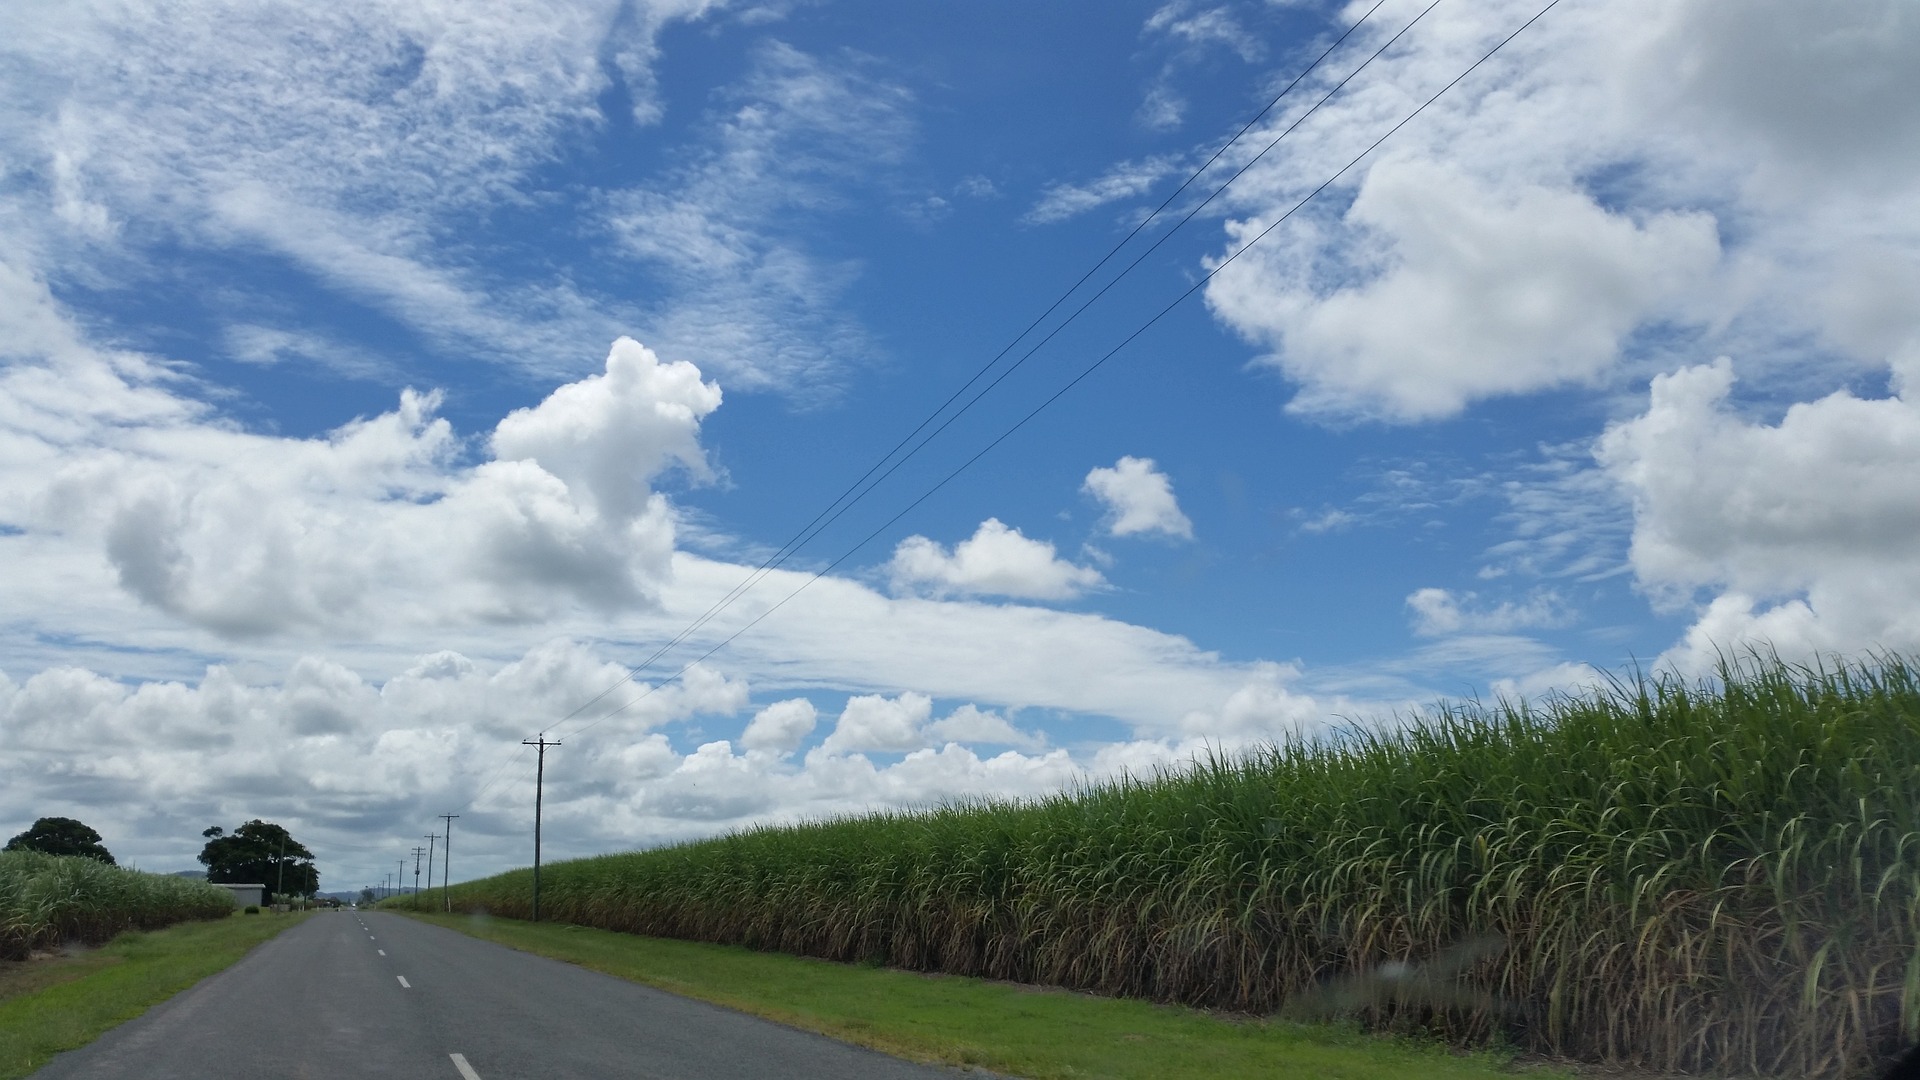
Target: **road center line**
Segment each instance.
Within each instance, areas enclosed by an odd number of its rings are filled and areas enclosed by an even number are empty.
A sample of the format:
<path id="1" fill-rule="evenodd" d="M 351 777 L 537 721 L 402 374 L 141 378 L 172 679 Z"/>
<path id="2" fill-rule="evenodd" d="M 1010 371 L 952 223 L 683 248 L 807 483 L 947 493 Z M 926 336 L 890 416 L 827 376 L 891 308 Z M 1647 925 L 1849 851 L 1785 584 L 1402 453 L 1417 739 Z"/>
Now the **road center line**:
<path id="1" fill-rule="evenodd" d="M 404 976 L 396 976 L 400 984 L 404 988 L 410 988 L 410 985 Z"/>
<path id="2" fill-rule="evenodd" d="M 454 1065 L 464 1080 L 480 1080 L 479 1075 L 469 1064 L 462 1054 L 452 1053 L 450 1057 Z"/>
<path id="3" fill-rule="evenodd" d="M 376 949 L 377 953 L 381 956 L 385 956 L 386 955 L 383 949 Z"/>

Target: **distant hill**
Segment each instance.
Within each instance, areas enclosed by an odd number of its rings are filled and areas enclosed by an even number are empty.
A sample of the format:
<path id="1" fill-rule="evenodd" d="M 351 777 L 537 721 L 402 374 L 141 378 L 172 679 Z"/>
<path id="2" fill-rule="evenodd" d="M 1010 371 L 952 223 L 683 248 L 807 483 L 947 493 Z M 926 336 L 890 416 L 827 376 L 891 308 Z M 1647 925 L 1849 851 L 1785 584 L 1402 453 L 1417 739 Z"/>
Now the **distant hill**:
<path id="1" fill-rule="evenodd" d="M 207 872 L 203 870 L 187 870 L 175 872 L 169 875 L 188 879 L 201 880 L 205 880 L 207 876 Z"/>

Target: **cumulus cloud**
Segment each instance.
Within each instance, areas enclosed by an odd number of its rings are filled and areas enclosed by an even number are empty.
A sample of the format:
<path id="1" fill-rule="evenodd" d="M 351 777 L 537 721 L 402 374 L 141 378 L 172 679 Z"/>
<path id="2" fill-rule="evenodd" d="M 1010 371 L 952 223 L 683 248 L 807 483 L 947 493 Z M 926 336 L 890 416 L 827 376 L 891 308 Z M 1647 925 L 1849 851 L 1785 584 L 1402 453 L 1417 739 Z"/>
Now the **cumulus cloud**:
<path id="1" fill-rule="evenodd" d="M 1045 746 L 1045 736 L 1016 728 L 1008 718 L 993 710 L 983 710 L 972 704 L 964 704 L 949 715 L 928 725 L 927 732 L 932 742 L 957 742 L 975 746 L 982 745 L 1012 746 L 1027 750 L 1036 750 Z"/>
<path id="2" fill-rule="evenodd" d="M 318 439 L 288 439 L 252 434 L 213 421 L 188 401 L 131 426 L 115 410 L 170 395 L 128 382 L 108 359 L 80 350 L 53 364 L 17 364 L 0 372 L 10 406 L 0 413 L 0 426 L 13 450 L 0 478 L 24 539 L 93 554 L 127 593 L 160 612 L 226 636 L 246 637 L 302 627 L 340 630 L 457 623 L 465 619 L 528 621 L 573 606 L 605 611 L 654 605 L 670 570 L 674 513 L 649 482 L 673 466 L 704 476 L 699 423 L 720 404 L 719 391 L 686 362 L 664 364 L 641 344 L 622 338 L 609 352 L 604 373 L 561 388 L 540 405 L 509 414 L 492 436 L 493 459 L 468 468 L 457 465 L 461 441 L 437 411 L 439 394 L 406 391 L 395 411 L 350 423 Z M 50 384 L 50 380 L 78 376 L 79 386 Z"/>
<path id="3" fill-rule="evenodd" d="M 833 753 L 873 750 L 884 751 L 904 751 L 918 748 L 924 744 L 923 726 L 931 714 L 932 700 L 924 694 L 909 692 L 893 698 L 876 695 L 860 695 L 850 698 L 837 721 L 835 729 L 822 744 L 822 751 Z"/>
<path id="4" fill-rule="evenodd" d="M 1105 527 L 1110 535 L 1121 536 L 1154 533 L 1188 539 L 1193 537 L 1192 522 L 1180 511 L 1169 477 L 1157 468 L 1152 459 L 1123 456 L 1112 468 L 1101 467 L 1091 470 L 1083 483 L 1083 490 L 1099 499 L 1109 509 Z"/>
<path id="5" fill-rule="evenodd" d="M 1295 386 L 1294 410 L 1317 416 L 1415 421 L 1451 416 L 1479 401 L 1573 385 L 1615 385 L 1671 367 L 1661 348 L 1676 332 L 1703 340 L 1708 351 L 1738 350 L 1754 379 L 1793 380 L 1805 372 L 1804 344 L 1848 306 L 1813 303 L 1867 248 L 1909 259 L 1920 246 L 1920 202 L 1907 178 L 1920 147 L 1913 118 L 1887 112 L 1910 91 L 1915 20 L 1898 0 L 1812 8 L 1782 0 L 1731 6 L 1700 0 L 1635 0 L 1594 9 L 1556 8 L 1214 280 L 1206 296 L 1219 320 L 1269 352 L 1263 361 Z M 1288 153 L 1262 159 L 1220 199 L 1229 248 L 1262 230 L 1538 9 L 1514 0 L 1436 11 L 1287 139 Z M 1417 7 L 1395 3 L 1356 36 L 1356 57 L 1402 25 Z M 1294 119 L 1289 113 L 1262 125 L 1253 146 Z M 1347 69 L 1339 62 L 1314 77 L 1323 89 Z"/>
<path id="6" fill-rule="evenodd" d="M 274 682 L 259 682 L 218 664 L 192 680 L 127 685 L 78 667 L 49 668 L 17 683 L 0 672 L 0 765 L 19 780 L 0 790 L 0 822 L 68 811 L 101 829 L 116 852 L 156 871 L 191 867 L 205 825 L 259 816 L 285 823 L 319 853 L 325 888 L 355 888 L 387 853 L 366 847 L 367 835 L 411 827 L 450 806 L 460 810 L 460 878 L 520 863 L 532 795 L 531 764 L 517 742 L 528 716 L 553 715 L 619 681 L 625 672 L 577 643 L 555 640 L 503 665 L 445 650 L 417 658 L 408 670 L 376 684 L 327 659 L 303 655 Z M 776 702 L 757 713 L 741 754 L 723 739 L 680 750 L 662 729 L 695 716 L 734 716 L 746 707 L 745 684 L 725 673 L 711 671 L 657 694 L 582 738 L 569 733 L 547 762 L 547 812 L 557 856 L 689 838 L 756 820 L 788 820 L 981 795 L 1039 795 L 1080 779 L 1086 771 L 1063 751 L 979 753 L 960 742 L 963 727 L 980 743 L 1013 742 L 991 713 L 964 708 L 929 728 L 925 695 L 855 698 L 838 726 L 852 746 L 905 748 L 905 758 L 884 768 L 853 752 L 825 752 L 798 762 L 777 751 L 797 744 L 814 719 L 805 698 Z"/>
<path id="7" fill-rule="evenodd" d="M 1263 662 L 1254 665 L 1249 678 L 1232 692 L 1215 710 L 1192 710 L 1181 719 L 1180 730 L 1190 738 L 1216 740 L 1219 746 L 1228 748 L 1299 732 L 1308 726 L 1324 720 L 1314 700 L 1293 690 L 1287 685 L 1297 679 L 1299 670 L 1289 665 Z"/>
<path id="8" fill-rule="evenodd" d="M 687 371 L 625 343 L 612 350 L 607 371 L 520 413 L 494 451 L 534 457 L 465 463 L 465 441 L 433 412 L 433 394 L 407 394 L 400 408 L 313 439 L 248 432 L 183 392 L 192 386 L 146 356 L 89 349 L 32 277 L 0 293 L 1 351 L 18 360 L 1 371 L 0 560 L 17 572 L 0 575 L 0 609 L 10 613 L 0 665 L 27 673 L 82 662 L 129 681 L 187 679 L 207 663 L 238 656 L 285 671 L 302 655 L 323 656 L 371 682 L 395 676 L 446 650 L 503 662 L 525 650 L 528 634 L 603 639 L 633 655 L 677 634 L 738 586 L 746 567 L 673 550 L 672 508 L 657 491 L 644 498 L 627 486 L 643 468 L 689 471 L 699 462 L 696 428 L 718 394 Z M 1191 709 L 1215 709 L 1245 681 L 1245 665 L 1224 660 L 1184 638 L 1098 615 L 884 594 L 858 581 L 779 570 L 723 617 L 693 634 L 683 656 L 710 649 L 789 594 L 782 611 L 727 647 L 728 664 L 760 685 L 895 694 L 909 690 L 995 709 L 1045 708 L 1108 716 L 1146 732 L 1168 731 Z M 1034 590 L 1090 587 L 1101 579 L 1006 528 L 1015 559 L 996 558 L 993 547 L 936 552 L 963 583 Z M 595 430 L 650 461 L 610 461 L 570 433 Z"/>
<path id="9" fill-rule="evenodd" d="M 1759 168 L 1746 181 L 1772 197 L 1791 198 L 1810 187 L 1910 188 L 1911 169 L 1920 161 L 1920 118 L 1901 104 L 1920 94 L 1920 73 L 1910 61 L 1920 47 L 1920 19 L 1899 0 L 1877 0 L 1838 6 L 1810 7 L 1784 0 L 1734 5 L 1697 2 L 1656 6 L 1655 19 L 1637 36 L 1643 44 L 1631 52 L 1632 68 L 1620 74 L 1644 108 L 1680 114 L 1674 119 L 1733 153 L 1757 154 Z"/>
<path id="10" fill-rule="evenodd" d="M 1053 543 L 1026 538 L 1020 531 L 991 518 L 983 522 L 972 537 L 957 544 L 951 551 L 925 536 L 912 536 L 899 543 L 888 567 L 894 589 L 900 593 L 922 592 L 934 595 L 995 596 L 1051 600 L 1071 599 L 1105 584 L 1103 576 L 1094 568 L 1078 566 L 1057 557 Z"/>
<path id="11" fill-rule="evenodd" d="M 1415 634 L 1434 637 L 1463 633 L 1510 633 L 1518 630 L 1564 626 L 1572 617 L 1561 598 L 1551 591 L 1536 591 L 1520 602 L 1504 601 L 1490 607 L 1476 605 L 1477 595 L 1472 592 L 1457 594 L 1445 589 L 1429 587 L 1417 590 L 1406 598 L 1406 604 L 1413 612 Z"/>
<path id="12" fill-rule="evenodd" d="M 1844 390 L 1788 408 L 1775 424 L 1743 418 L 1728 401 L 1735 382 L 1732 363 L 1724 358 L 1653 379 L 1646 413 L 1608 428 L 1596 451 L 1601 466 L 1632 498 L 1634 517 L 1631 563 L 1640 585 L 1669 606 L 1682 606 L 1704 589 L 1714 594 L 1670 659 L 1689 671 L 1711 666 L 1716 651 L 1764 641 L 1791 657 L 1878 647 L 1913 649 L 1920 644 L 1920 560 L 1915 559 L 1915 537 L 1920 535 L 1920 414 L 1906 390 L 1892 398 L 1862 398 Z"/>
<path id="13" fill-rule="evenodd" d="M 1719 252 L 1714 222 L 1705 214 L 1657 214 L 1640 221 L 1604 210 L 1581 191 L 1517 185 L 1497 193 L 1445 166 L 1398 161 L 1373 168 L 1345 217 L 1355 243 L 1335 267 L 1304 273 L 1288 269 L 1299 253 L 1285 246 L 1253 252 L 1215 279 L 1207 295 L 1215 311 L 1239 331 L 1276 349 L 1270 360 L 1303 388 L 1291 407 L 1306 412 L 1373 413 L 1403 421 L 1453 415 L 1474 400 L 1593 380 L 1615 363 L 1625 337 L 1650 319 L 1677 314 L 1714 267 Z"/>
<path id="14" fill-rule="evenodd" d="M 722 404 L 718 384 L 702 382 L 700 370 L 688 361 L 662 364 L 652 351 L 629 338 L 621 338 L 611 349 L 603 372 L 557 388 L 537 407 L 516 409 L 499 422 L 491 441 L 496 460 L 529 460 L 560 479 L 602 516 L 628 520 L 641 512 L 649 496 L 648 482 L 670 464 L 677 464 L 699 479 L 711 474 L 698 440 L 699 423 Z"/>
<path id="15" fill-rule="evenodd" d="M 815 728 L 818 714 L 815 705 L 808 699 L 803 697 L 780 701 L 767 706 L 756 713 L 740 738 L 741 745 L 748 750 L 765 750 L 783 754 L 793 752 Z"/>

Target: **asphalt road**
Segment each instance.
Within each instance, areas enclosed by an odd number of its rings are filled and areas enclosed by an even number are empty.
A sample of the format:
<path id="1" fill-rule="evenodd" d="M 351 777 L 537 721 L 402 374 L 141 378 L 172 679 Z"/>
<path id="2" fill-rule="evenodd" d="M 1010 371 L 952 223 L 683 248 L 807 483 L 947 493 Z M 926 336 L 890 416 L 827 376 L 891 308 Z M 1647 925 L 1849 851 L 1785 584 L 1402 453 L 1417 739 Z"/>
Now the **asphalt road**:
<path id="1" fill-rule="evenodd" d="M 563 1080 L 567 1078 L 762 1078 L 776 1080 L 953 1080 L 953 1071 L 922 1066 L 383 912 L 338 911 L 319 913 L 259 947 L 239 962 L 82 1048 L 53 1058 L 34 1078 L 315 1080 L 399 1077 L 451 1080 Z"/>

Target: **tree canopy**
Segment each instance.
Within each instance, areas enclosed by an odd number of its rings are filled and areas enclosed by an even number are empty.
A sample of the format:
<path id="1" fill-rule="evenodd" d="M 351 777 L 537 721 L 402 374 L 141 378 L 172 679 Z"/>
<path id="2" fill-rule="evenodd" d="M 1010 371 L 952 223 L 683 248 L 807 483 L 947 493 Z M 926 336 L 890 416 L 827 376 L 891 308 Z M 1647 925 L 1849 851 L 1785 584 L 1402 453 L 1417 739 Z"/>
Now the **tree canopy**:
<path id="1" fill-rule="evenodd" d="M 269 892 L 281 895 L 310 895 L 318 890 L 318 873 L 312 862 L 314 856 L 305 846 L 295 841 L 283 826 L 255 819 L 247 822 L 228 834 L 216 826 L 202 832 L 209 839 L 198 858 L 207 868 L 210 883 L 262 883 Z"/>
<path id="2" fill-rule="evenodd" d="M 29 850 L 55 855 L 88 857 L 111 865 L 117 864 L 115 858 L 102 844 L 102 837 L 92 828 L 77 820 L 63 817 L 41 817 L 30 828 L 11 838 L 6 844 L 4 851 Z"/>

